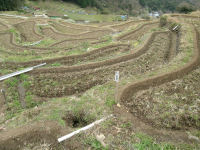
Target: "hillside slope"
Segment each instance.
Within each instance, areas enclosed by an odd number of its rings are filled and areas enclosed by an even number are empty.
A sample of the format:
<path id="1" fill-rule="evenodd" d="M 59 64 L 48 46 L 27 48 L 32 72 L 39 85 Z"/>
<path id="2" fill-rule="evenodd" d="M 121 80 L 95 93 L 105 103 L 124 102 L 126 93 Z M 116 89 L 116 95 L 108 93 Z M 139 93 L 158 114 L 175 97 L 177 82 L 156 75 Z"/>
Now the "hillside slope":
<path id="1" fill-rule="evenodd" d="M 187 5 L 185 6 L 193 9 L 191 10 L 200 8 L 200 1 L 198 0 L 172 0 L 168 1 L 164 0 L 87 0 L 83 1 L 77 0 L 64 0 L 64 1 L 77 3 L 79 5 L 83 7 L 91 6 L 93 7 L 97 7 L 101 12 L 102 13 L 107 13 L 107 14 L 112 12 L 119 13 L 126 13 L 132 15 L 136 15 L 139 13 L 143 12 L 143 10 L 155 11 L 170 12 L 174 12 L 178 10 L 176 9 L 182 5 L 182 4 Z"/>
<path id="2" fill-rule="evenodd" d="M 139 2 L 141 6 L 149 8 L 149 10 L 156 11 L 160 10 L 165 12 L 168 11 L 172 12 L 176 11 L 176 8 L 182 3 L 186 3 L 190 6 L 195 8 L 199 8 L 200 4 L 200 1 L 198 0 L 172 0 L 168 1 L 164 0 L 139 0 Z"/>
<path id="3" fill-rule="evenodd" d="M 130 14 L 134 14 L 134 13 L 139 11 L 141 8 L 140 4 L 139 4 L 138 0 L 100 0 L 96 1 L 97 5 L 100 6 L 100 9 L 108 9 L 114 12 L 121 12 L 119 11 L 123 12 L 123 11 L 128 13 Z"/>

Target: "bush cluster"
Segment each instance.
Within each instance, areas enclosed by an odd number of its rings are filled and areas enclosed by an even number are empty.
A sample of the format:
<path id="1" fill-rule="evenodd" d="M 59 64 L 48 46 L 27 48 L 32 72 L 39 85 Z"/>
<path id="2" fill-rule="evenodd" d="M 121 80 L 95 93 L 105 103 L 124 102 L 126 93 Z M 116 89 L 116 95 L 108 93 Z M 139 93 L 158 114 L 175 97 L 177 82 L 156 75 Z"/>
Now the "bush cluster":
<path id="1" fill-rule="evenodd" d="M 5 11 L 16 10 L 20 8 L 24 3 L 24 0 L 0 0 L 0 11 Z"/>

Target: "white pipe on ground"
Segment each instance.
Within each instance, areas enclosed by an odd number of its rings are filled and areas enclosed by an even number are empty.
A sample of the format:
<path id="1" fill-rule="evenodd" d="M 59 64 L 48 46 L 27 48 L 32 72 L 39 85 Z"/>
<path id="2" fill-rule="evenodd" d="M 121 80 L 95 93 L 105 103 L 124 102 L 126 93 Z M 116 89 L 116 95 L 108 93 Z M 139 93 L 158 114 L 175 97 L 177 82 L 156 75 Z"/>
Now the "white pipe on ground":
<path id="1" fill-rule="evenodd" d="M 70 138 L 75 135 L 81 132 L 82 131 L 88 130 L 89 129 L 93 127 L 98 124 L 99 124 L 109 118 L 113 116 L 112 114 L 110 115 L 109 116 L 104 118 L 100 120 L 98 120 L 80 129 L 71 133 L 64 136 L 58 139 L 58 141 L 59 143 Z"/>
<path id="2" fill-rule="evenodd" d="M 45 63 L 35 66 L 27 68 L 23 70 L 19 71 L 6 75 L 0 77 L 0 81 L 3 81 L 4 80 L 18 75 L 31 71 L 36 68 L 46 65 L 46 63 Z"/>

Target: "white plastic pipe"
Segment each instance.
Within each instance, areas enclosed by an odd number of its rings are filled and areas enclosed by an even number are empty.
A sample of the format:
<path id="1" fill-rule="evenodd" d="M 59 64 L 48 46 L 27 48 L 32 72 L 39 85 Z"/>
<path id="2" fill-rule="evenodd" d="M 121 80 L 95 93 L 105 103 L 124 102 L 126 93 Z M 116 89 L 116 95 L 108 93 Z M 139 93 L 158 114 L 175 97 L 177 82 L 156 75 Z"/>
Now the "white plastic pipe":
<path id="1" fill-rule="evenodd" d="M 28 68 L 21 71 L 19 71 L 6 75 L 0 77 L 0 81 L 10 78 L 14 76 L 15 76 L 28 72 L 33 70 L 32 66 L 31 68 Z"/>
<path id="2" fill-rule="evenodd" d="M 4 80 L 18 75 L 31 71 L 36 68 L 46 65 L 46 63 L 45 63 L 35 66 L 27 68 L 23 70 L 19 71 L 6 75 L 0 77 L 0 81 L 3 81 Z"/>
<path id="3" fill-rule="evenodd" d="M 24 44 L 24 46 L 32 46 L 40 44 L 42 40 L 35 42 L 31 44 Z"/>
<path id="4" fill-rule="evenodd" d="M 99 124 L 109 118 L 113 116 L 114 115 L 110 115 L 110 116 L 104 118 L 100 120 L 98 120 L 80 129 L 71 133 L 64 136 L 58 139 L 58 141 L 59 143 L 70 138 L 75 135 L 81 133 L 79 132 L 87 130 L 93 127 L 98 124 Z"/>
<path id="5" fill-rule="evenodd" d="M 178 26 L 178 25 L 174 27 L 173 30 L 175 30 Z"/>

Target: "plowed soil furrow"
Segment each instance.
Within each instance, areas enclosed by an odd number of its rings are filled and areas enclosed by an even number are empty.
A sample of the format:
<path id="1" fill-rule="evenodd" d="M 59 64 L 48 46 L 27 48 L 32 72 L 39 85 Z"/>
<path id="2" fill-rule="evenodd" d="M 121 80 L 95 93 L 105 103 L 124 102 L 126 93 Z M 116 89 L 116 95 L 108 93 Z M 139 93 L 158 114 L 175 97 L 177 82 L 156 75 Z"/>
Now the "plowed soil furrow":
<path id="1" fill-rule="evenodd" d="M 135 30 L 121 36 L 116 39 L 119 40 L 136 40 L 138 36 L 135 35 L 140 35 L 140 36 L 144 34 L 149 30 L 154 28 L 154 27 L 158 26 L 158 23 L 156 22 L 152 22 L 154 23 L 150 23 L 144 24 Z"/>
<path id="2" fill-rule="evenodd" d="M 188 143 L 189 144 L 192 142 L 191 139 L 188 138 L 188 134 L 184 132 L 186 131 L 180 130 L 171 130 L 163 129 L 152 127 L 152 126 L 145 123 L 140 119 L 134 116 L 129 111 L 128 112 L 124 106 L 121 106 L 121 108 L 117 107 L 115 107 L 115 112 L 116 116 L 124 120 L 125 121 L 132 123 L 133 127 L 134 125 L 134 130 L 135 132 L 144 133 L 155 138 L 156 139 L 160 141 L 169 142 L 176 143 L 174 144 L 180 143 L 184 143 L 184 144 Z"/>
<path id="3" fill-rule="evenodd" d="M 3 46 L 7 48 L 12 50 L 12 49 L 16 51 L 17 49 L 18 51 L 18 52 L 29 49 L 30 50 L 35 50 L 39 51 L 48 50 L 54 50 L 54 51 L 51 52 L 57 52 L 56 51 L 53 47 L 59 47 L 64 46 L 68 44 L 71 40 L 73 41 L 83 41 L 81 40 L 85 38 L 79 39 L 74 39 L 72 40 L 73 39 L 66 40 L 56 43 L 52 45 L 50 46 L 52 47 L 47 48 L 30 47 L 28 46 L 22 46 L 15 44 L 14 39 L 14 38 L 13 34 L 9 33 L 8 33 L 3 34 L 5 33 L 1 34 L 2 35 L 0 36 L 5 35 L 4 37 L 3 36 L 1 42 Z M 92 44 L 96 44 L 99 42 L 94 42 L 94 38 L 87 38 L 84 40 L 88 41 L 86 40 L 91 40 L 93 41 Z M 49 54 L 50 52 L 38 52 L 41 54 Z M 10 36 L 10 41 L 9 39 L 8 41 L 9 37 L 5 37 L 6 36 Z M 69 48 L 64 49 L 66 50 Z M 139 31 L 139 29 L 136 30 Z M 137 37 L 137 35 L 134 36 Z M 11 52 L 10 52 L 8 53 L 13 53 Z M 6 35 L 9 34 L 11 35 Z M 75 43 L 77 42 L 73 42 Z M 63 48 L 65 47 L 61 47 Z M 18 55 L 20 55 L 19 53 Z M 22 55 L 24 55 L 23 53 Z"/>
<path id="4" fill-rule="evenodd" d="M 131 47 L 127 44 L 117 44 L 115 45 L 111 45 L 94 50 L 91 51 L 81 55 L 75 55 L 63 57 L 51 59 L 42 60 L 26 62 L 17 63 L 13 62 L 6 62 L 6 66 L 10 68 L 10 67 L 13 68 L 13 66 L 16 67 L 24 67 L 32 65 L 37 65 L 37 64 L 46 62 L 48 64 L 58 62 L 62 64 L 69 65 L 75 64 L 75 63 L 83 61 L 96 59 L 100 57 L 106 56 L 114 52 L 116 52 L 122 50 L 129 50 L 130 48 Z M 1 65 L 3 65 L 2 63 Z"/>
<path id="5" fill-rule="evenodd" d="M 108 34 L 112 33 L 112 31 L 108 30 L 99 30 L 87 32 L 80 34 L 72 35 L 68 34 L 60 33 L 56 31 L 52 28 L 48 27 L 50 28 L 44 28 L 43 27 L 42 32 L 46 37 L 50 37 L 57 40 L 62 39 L 62 40 L 64 39 L 68 40 L 66 39 L 79 38 L 88 38 L 99 39 L 99 38 Z"/>
<path id="6" fill-rule="evenodd" d="M 33 21 L 27 21 L 25 22 L 24 22 L 17 24 L 14 25 L 16 28 L 20 33 L 20 34 L 22 41 L 29 42 L 39 41 L 39 40 L 43 38 L 42 36 L 37 33 L 36 34 L 35 28 L 35 24 L 37 24 Z"/>
<path id="7" fill-rule="evenodd" d="M 126 44 L 116 44 L 118 45 L 113 45 L 102 48 L 86 53 L 86 55 L 82 54 L 84 55 L 75 55 L 71 57 L 70 56 L 65 58 L 66 59 L 60 59 L 59 61 L 55 61 L 60 63 L 62 63 L 60 64 L 66 65 L 68 66 L 73 65 L 77 63 L 87 62 L 101 58 L 102 58 L 106 56 L 112 55 L 120 52 L 121 53 L 125 52 L 126 51 L 130 50 L 130 45 Z"/>
<path id="8" fill-rule="evenodd" d="M 152 44 L 152 42 L 158 34 L 163 33 L 161 32 L 156 32 L 151 35 L 151 36 L 142 48 L 136 52 L 132 54 L 130 54 L 116 58 L 100 62 L 96 63 L 92 63 L 90 64 L 77 66 L 71 67 L 64 67 L 45 69 L 39 69 L 36 71 L 31 72 L 34 73 L 41 73 L 39 74 L 46 73 L 55 73 L 68 72 L 72 72 L 84 70 L 89 69 L 95 69 L 100 67 L 107 66 L 123 62 L 133 59 L 137 57 L 138 57 L 146 52 L 151 44 Z"/>
<path id="9" fill-rule="evenodd" d="M 61 48 L 68 47 L 72 46 L 79 45 L 82 43 L 86 42 L 91 43 L 97 40 L 93 38 L 83 38 L 81 39 L 70 39 L 59 42 L 56 43 L 50 46 L 50 47 L 54 47 L 58 48 L 56 47 Z"/>
<path id="10" fill-rule="evenodd" d="M 14 35 L 11 33 L 0 33 L 0 40 L 1 46 L 2 46 L 7 49 L 14 51 L 16 51 L 13 53 L 18 52 L 23 52 L 25 50 L 37 50 L 38 52 L 41 51 L 48 50 L 52 50 L 52 48 L 41 48 L 37 47 L 25 46 L 17 45 L 14 41 Z"/>
<path id="11" fill-rule="evenodd" d="M 2 47 L 13 50 L 14 49 L 16 49 L 14 44 L 13 46 L 11 42 L 12 42 L 12 34 L 10 33 L 0 33 L 0 39 L 1 47 Z"/>
<path id="12" fill-rule="evenodd" d="M 120 25 L 123 23 L 119 22 L 105 22 L 99 23 L 95 22 L 97 23 L 90 23 L 88 24 L 93 26 L 100 27 L 107 27 L 111 26 Z M 125 23 L 124 21 L 123 24 Z"/>
<path id="13" fill-rule="evenodd" d="M 176 33 L 172 33 L 171 32 L 170 37 L 169 51 L 167 51 L 165 55 L 166 62 L 168 62 L 172 60 L 176 55 L 178 47 L 177 48 L 178 42 L 177 44 L 178 40 L 179 42 L 178 37 Z"/>
<path id="14" fill-rule="evenodd" d="M 129 84 L 121 90 L 119 97 L 120 101 L 126 106 L 128 107 L 128 104 L 126 104 L 130 101 L 133 94 L 141 90 L 144 90 L 149 88 L 152 87 L 158 86 L 164 83 L 166 83 L 182 77 L 198 67 L 200 63 L 200 53 L 199 36 L 199 32 L 198 32 L 195 27 L 194 44 L 194 54 L 192 59 L 189 63 L 182 67 L 172 72 L 167 73 L 156 76 L 153 77 L 145 80 Z"/>
<path id="15" fill-rule="evenodd" d="M 69 47 L 64 47 L 66 40 L 64 41 L 58 42 L 54 44 L 50 47 L 46 48 L 41 47 L 23 46 L 16 44 L 14 39 L 14 35 L 11 33 L 0 33 L 0 42 L 3 47 L 8 49 L 10 49 L 4 52 L 6 52 L 15 55 L 30 55 L 28 54 L 24 54 L 24 51 L 28 50 L 30 51 L 34 50 L 34 53 L 31 55 L 48 54 L 49 54 L 57 52 L 65 51 L 70 50 L 75 48 L 79 48 L 77 47 L 80 46 L 80 43 L 77 42 L 77 45 L 73 45 L 73 47 L 68 46 L 70 45 L 65 45 Z M 94 41 L 90 43 L 93 44 L 91 45 L 103 42 L 105 42 L 106 41 L 101 41 L 91 40 Z M 73 41 L 80 41 L 83 39 L 72 39 L 71 43 Z M 60 45 L 62 45 L 63 42 L 63 47 L 55 47 Z"/>
<path id="16" fill-rule="evenodd" d="M 60 23 L 68 27 L 72 27 L 78 29 L 87 30 L 92 31 L 99 30 L 99 28 L 97 27 L 92 26 L 88 25 L 81 25 L 67 22 L 60 21 L 62 22 Z"/>
<path id="17" fill-rule="evenodd" d="M 40 25 L 40 24 L 48 24 L 49 21 L 53 20 L 49 18 L 37 18 L 38 17 L 30 18 L 28 19 L 28 21 L 33 21 L 36 22 L 36 25 L 38 25 L 39 24 Z M 54 20 L 54 19 L 53 19 Z"/>
<path id="18" fill-rule="evenodd" d="M 81 149 L 98 146 L 91 140 L 95 136 L 95 143 L 97 138 L 96 132 L 100 133 L 105 136 L 105 143 L 112 149 L 116 149 L 123 141 L 123 146 L 129 149 L 146 144 L 142 140 L 138 133 L 144 133 L 155 138 L 155 148 L 160 147 L 171 148 L 180 144 L 188 144 L 195 147 L 198 140 L 194 138 L 199 137 L 199 116 L 198 107 L 200 104 L 198 97 L 199 95 L 198 90 L 199 86 L 197 81 L 200 77 L 199 67 L 200 65 L 200 28 L 199 24 L 200 16 L 182 15 L 172 14 L 170 19 L 185 24 L 181 27 L 186 27 L 190 30 L 186 34 L 194 33 L 193 38 L 183 36 L 174 32 L 155 29 L 160 23 L 146 20 L 130 21 L 123 23 L 113 25 L 109 24 L 95 25 L 84 25 L 48 19 L 41 19 L 29 18 L 29 20 L 11 17 L 0 16 L 6 22 L 14 26 L 21 34 L 22 41 L 27 42 L 32 42 L 41 40 L 50 37 L 58 42 L 52 44 L 47 39 L 47 47 L 24 46 L 17 44 L 15 34 L 7 30 L 12 26 L 6 26 L 0 23 L 0 45 L 0 52 L 5 60 L 11 60 L 5 58 L 8 54 L 25 56 L 34 55 L 31 59 L 44 59 L 24 62 L 17 62 L 19 57 L 11 62 L 0 62 L 0 67 L 3 71 L 0 73 L 0 77 L 3 73 L 4 69 L 15 70 L 40 64 L 46 62 L 48 66 L 39 68 L 27 73 L 28 80 L 27 84 L 31 84 L 23 92 L 18 94 L 25 100 L 25 95 L 31 93 L 32 102 L 55 99 L 52 103 L 48 103 L 38 107 L 36 102 L 36 107 L 32 106 L 26 110 L 19 108 L 19 114 L 17 108 L 10 106 L 6 109 L 6 104 L 3 104 L 3 97 L 0 92 L 0 106 L 3 105 L 0 109 L 0 116 L 4 115 L 2 121 L 0 128 L 0 150 L 45 149 Z M 114 117 L 107 123 L 105 128 L 98 127 L 86 134 L 74 137 L 58 145 L 57 139 L 63 135 L 77 129 L 76 127 L 72 128 L 66 123 L 65 128 L 58 125 L 69 120 L 63 120 L 61 112 L 64 113 L 69 110 L 76 111 L 83 110 L 87 113 L 94 112 L 96 118 L 111 112 L 114 112 Z M 115 38 L 118 43 L 91 50 L 84 47 L 84 44 L 92 45 L 110 41 L 102 37 L 126 30 L 123 34 Z M 106 109 L 107 102 L 114 99 L 114 79 L 115 71 L 120 71 L 120 80 L 119 85 L 124 87 L 116 91 L 117 101 L 118 105 L 112 104 L 111 108 Z M 188 128 L 173 128 L 173 123 L 171 128 L 166 116 L 158 118 L 165 113 L 169 114 L 175 124 L 182 119 L 176 113 L 186 116 L 188 120 L 182 120 L 185 124 L 189 122 Z M 41 25 L 41 35 L 34 29 L 37 22 L 46 23 L 50 24 L 45 27 Z M 180 43 L 181 49 L 186 43 L 188 50 L 183 48 L 185 52 L 176 57 Z M 131 49 L 135 43 L 145 38 L 145 42 L 136 49 Z M 96 110 L 92 107 L 102 105 L 103 111 Z M 128 32 L 131 26 L 139 24 L 138 28 Z M 179 98 L 180 104 L 169 94 L 173 94 Z M 20 82 L 13 86 L 19 88 L 23 79 L 19 78 Z M 65 56 L 70 54 L 72 50 L 80 55 Z M 174 68 L 178 60 L 182 60 L 172 72 L 170 67 Z M 4 81 L 0 88 L 9 88 Z M 17 116 L 7 119 L 6 113 Z M 194 25 L 192 30 L 189 29 L 189 22 Z M 187 84 L 184 84 L 185 75 L 191 74 L 186 78 Z M 91 103 L 93 99 L 98 98 L 98 102 Z M 7 90 L 7 95 L 16 92 Z M 194 49 L 192 53 L 192 44 L 189 40 L 193 41 Z M 185 55 L 192 59 L 185 61 Z M 189 62 L 182 66 L 178 67 L 181 63 Z M 175 79 L 184 79 L 175 83 Z M 15 102 L 10 101 L 9 105 L 14 105 Z M 198 125 L 191 125 L 192 120 Z M 192 110 L 194 116 L 187 112 Z M 77 121 L 72 118 L 71 122 L 75 123 Z M 110 88 L 107 92 L 102 92 L 107 88 Z M 56 120 L 56 122 L 41 120 L 50 120 Z M 11 126 L 21 126 L 12 129 Z M 91 88 L 98 85 L 104 85 L 99 87 Z M 166 71 L 165 73 L 156 74 L 159 72 Z M 173 109 L 174 113 L 169 113 L 169 111 Z M 176 115 L 178 121 L 172 117 Z M 154 138 L 152 142 L 148 143 L 151 147 Z M 91 101 L 83 101 L 88 98 Z M 123 43 L 129 43 L 130 40 L 132 45 Z M 185 90 L 184 94 L 179 94 Z M 76 96 L 67 97 L 74 94 Z M 170 106 L 174 108 L 166 109 Z M 42 121 L 37 122 L 37 118 Z M 162 126 L 162 121 L 166 124 Z M 166 142 L 170 142 L 171 144 L 165 144 Z M 32 54 L 26 51 L 32 51 Z M 198 134 L 196 137 L 196 128 Z M 69 103 L 70 109 L 67 108 Z M 145 141 L 146 135 L 143 136 Z M 63 57 L 55 57 L 63 55 Z M 21 87 L 25 88 L 25 84 Z M 184 95 L 188 95 L 182 99 Z M 55 56 L 50 55 L 55 53 Z M 79 97 L 84 92 L 83 96 Z"/>
<path id="19" fill-rule="evenodd" d="M 109 27 L 114 29 L 119 32 L 129 28 L 130 27 L 136 24 L 144 22 L 149 22 L 146 20 L 140 20 L 136 21 L 131 21 L 124 23 L 119 24 L 110 26 Z"/>
<path id="20" fill-rule="evenodd" d="M 147 53 L 135 59 L 110 66 L 102 67 L 102 68 L 86 70 L 81 72 L 65 73 L 58 73 L 34 74 L 30 73 L 35 79 L 31 82 L 36 86 L 31 87 L 32 91 L 38 96 L 43 97 L 57 97 L 69 95 L 82 92 L 96 85 L 102 84 L 110 80 L 113 80 L 113 75 L 115 70 L 121 71 L 119 76 L 124 77 L 141 74 L 145 72 L 150 71 L 158 67 L 164 63 L 164 57 L 165 51 L 169 48 L 168 43 L 169 45 L 168 38 L 168 32 L 160 33 L 154 41 Z"/>
<path id="21" fill-rule="evenodd" d="M 33 47 L 21 46 L 17 45 L 14 43 L 13 42 L 12 38 L 10 38 L 10 40 L 13 45 L 14 46 L 10 46 L 9 44 L 10 48 L 14 48 L 15 46 L 15 51 L 17 46 L 20 50 L 26 49 L 30 49 L 28 48 L 39 50 L 50 50 L 55 48 L 41 48 Z M 53 46 L 60 45 L 58 44 L 62 43 L 62 41 L 57 43 L 56 43 L 51 46 Z M 96 44 L 102 41 L 98 41 L 96 42 L 92 42 L 92 44 Z M 41 52 L 39 53 L 42 54 L 50 54 L 47 52 L 48 53 Z M 17 55 L 21 55 L 20 53 L 16 53 Z M 6 52 L 12 54 L 12 52 L 8 52 L 8 51 Z M 7 39 L 4 43 L 6 43 L 7 40 L 8 43 L 8 41 Z M 50 51 L 53 52 L 58 52 L 54 50 L 55 51 Z M 37 61 L 35 62 L 39 62 L 41 61 Z M 25 54 L 21 54 L 23 55 L 25 55 Z M 49 60 L 46 61 L 49 62 Z M 5 39 L 7 38 L 2 38 Z M 103 40 L 102 42 L 104 42 Z"/>
<path id="22" fill-rule="evenodd" d="M 7 21 L 10 25 L 14 25 L 25 21 L 25 19 L 20 18 L 16 18 L 4 16 L 0 16 L 1 19 L 5 20 L 6 23 Z"/>
<path id="23" fill-rule="evenodd" d="M 184 14 L 179 15 L 181 14 L 173 14 L 169 16 L 174 17 L 178 17 L 187 18 L 192 19 L 190 18 L 200 19 L 200 16 L 188 15 L 186 14 L 182 15 Z"/>
<path id="24" fill-rule="evenodd" d="M 62 43 L 69 42 L 77 42 L 90 40 L 94 41 L 90 44 L 95 44 L 103 42 L 106 42 L 104 41 L 99 41 L 92 39 L 94 38 L 78 39 L 71 39 L 58 42 L 53 44 L 46 48 L 47 47 L 42 47 L 26 46 L 22 46 L 15 43 L 15 38 L 13 34 L 11 33 L 5 32 L 7 33 L 0 33 L 0 38 L 2 38 L 1 42 L 3 46 L 13 49 L 20 48 L 16 50 L 20 50 L 28 49 L 37 50 L 53 50 L 58 47 L 60 46 L 58 45 L 65 45 Z M 68 48 L 63 46 L 62 49 L 66 48 L 66 49 Z"/>
<path id="25" fill-rule="evenodd" d="M 63 33 L 72 34 L 79 34 L 83 33 L 87 31 L 88 31 L 90 30 L 78 29 L 80 28 L 75 28 L 68 26 L 66 26 L 60 23 L 52 22 L 50 23 L 52 27 L 53 27 L 58 31 Z"/>
<path id="26" fill-rule="evenodd" d="M 3 31 L 8 29 L 8 26 L 6 25 L 1 22 L 0 23 L 0 31 Z"/>

